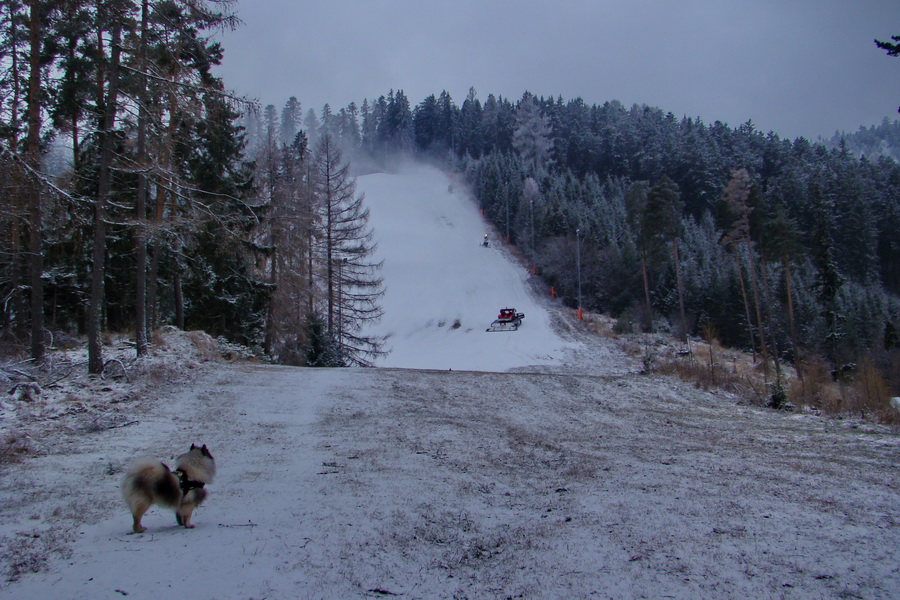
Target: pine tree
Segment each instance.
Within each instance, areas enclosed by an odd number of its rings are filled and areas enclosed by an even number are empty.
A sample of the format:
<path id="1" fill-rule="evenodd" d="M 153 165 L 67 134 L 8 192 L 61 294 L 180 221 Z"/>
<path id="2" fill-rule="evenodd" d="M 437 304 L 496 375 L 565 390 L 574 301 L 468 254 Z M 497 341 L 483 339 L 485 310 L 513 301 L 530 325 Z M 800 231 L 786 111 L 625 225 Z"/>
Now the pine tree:
<path id="1" fill-rule="evenodd" d="M 313 215 L 307 179 L 308 148 L 304 132 L 299 132 L 291 145 L 278 151 L 278 161 L 275 173 L 259 172 L 266 166 L 258 164 L 258 180 L 263 186 L 262 191 L 268 194 L 270 201 L 266 216 L 268 273 L 273 289 L 269 299 L 264 347 L 267 353 L 283 363 L 299 365 L 305 364 L 306 347 L 311 343 L 308 328 L 308 304 L 313 292 L 309 284 L 310 273 L 308 269 L 311 250 L 310 237 Z"/>
<path id="2" fill-rule="evenodd" d="M 895 57 L 900 56 L 900 36 L 890 36 L 894 43 L 875 40 L 874 41 L 877 47 L 886 51 L 887 55 Z M 900 112 L 900 108 L 898 108 L 898 112 Z"/>
<path id="3" fill-rule="evenodd" d="M 438 142 L 438 106 L 436 97 L 432 93 L 417 106 L 413 114 L 413 124 L 415 135 L 416 146 L 419 150 L 427 152 L 433 152 Z"/>
<path id="4" fill-rule="evenodd" d="M 41 134 L 42 114 L 44 107 L 42 82 L 46 66 L 43 61 L 44 48 L 43 25 L 54 9 L 52 3 L 45 0 L 30 0 L 29 5 L 28 36 L 29 44 L 29 69 L 27 99 L 27 133 L 25 143 L 25 161 L 35 175 L 41 171 Z M 43 210 L 42 205 L 43 183 L 34 176 L 28 201 L 28 234 L 31 329 L 31 357 L 36 360 L 42 360 L 45 351 L 44 336 L 44 304 L 43 279 L 44 273 L 43 250 Z"/>
<path id="5" fill-rule="evenodd" d="M 457 127 L 456 137 L 457 141 L 457 153 L 461 156 L 468 155 L 474 158 L 481 156 L 481 142 L 482 108 L 475 89 L 471 87 L 459 113 L 459 117 L 456 123 Z"/>
<path id="6" fill-rule="evenodd" d="M 437 121 L 435 137 L 443 142 L 446 148 L 455 149 L 457 144 L 457 123 L 459 119 L 459 111 L 453 102 L 449 93 L 445 89 L 439 96 L 437 104 Z"/>
<path id="7" fill-rule="evenodd" d="M 645 306 L 645 321 L 642 326 L 645 331 L 652 331 L 652 309 L 648 270 L 649 259 L 657 253 L 657 239 L 650 227 L 646 217 L 648 196 L 650 188 L 649 183 L 645 181 L 639 181 L 633 183 L 629 188 L 625 197 L 626 209 L 628 216 L 628 221 L 635 236 L 637 248 L 641 258 L 641 267 Z"/>
<path id="8" fill-rule="evenodd" d="M 550 138 L 551 130 L 548 118 L 542 114 L 534 97 L 527 93 L 520 102 L 516 114 L 516 125 L 513 140 L 513 146 L 519 154 L 529 174 L 539 179 L 544 175 L 549 165 L 552 142 Z"/>
<path id="9" fill-rule="evenodd" d="M 765 232 L 763 236 L 762 250 L 765 255 L 769 255 L 780 260 L 784 274 L 786 304 L 793 357 L 795 361 L 800 351 L 795 322 L 794 305 L 794 297 L 792 275 L 792 265 L 796 257 L 801 254 L 801 248 L 799 243 L 800 233 L 799 228 L 795 220 L 790 217 L 787 210 L 779 204 L 763 225 Z"/>
<path id="10" fill-rule="evenodd" d="M 148 86 L 149 14 L 149 0 L 141 0 L 138 48 L 136 52 L 137 83 L 138 87 L 136 98 L 138 105 L 138 117 L 135 165 L 137 169 L 136 210 L 135 250 L 136 263 L 135 268 L 135 344 L 137 356 L 143 356 L 148 352 L 147 315 L 147 246 L 145 222 L 147 211 L 149 159 L 147 145 L 147 132 L 149 125 L 149 109 L 150 99 Z"/>
<path id="11" fill-rule="evenodd" d="M 664 240 L 671 243 L 672 249 L 681 322 L 680 336 L 683 341 L 687 341 L 688 332 L 684 301 L 684 287 L 682 283 L 681 264 L 679 253 L 678 240 L 681 233 L 681 215 L 683 206 L 677 184 L 666 176 L 664 176 L 651 187 L 647 195 L 646 218 L 650 230 L 661 242 Z"/>
<path id="12" fill-rule="evenodd" d="M 751 287 L 757 319 L 756 323 L 760 341 L 760 350 L 765 360 L 767 352 L 760 308 L 756 287 L 753 246 L 750 233 L 750 222 L 753 206 L 749 201 L 753 187 L 751 178 L 746 169 L 732 171 L 732 177 L 725 189 L 723 199 L 725 205 L 726 219 L 728 230 L 723 237 L 723 243 L 731 252 L 734 258 L 740 281 L 752 351 L 755 359 L 755 351 L 753 325 L 750 315 L 750 307 L 743 276 L 743 270 L 739 247 L 741 243 L 745 246 L 751 279 Z"/>
<path id="13" fill-rule="evenodd" d="M 314 155 L 314 174 L 322 233 L 321 254 L 325 283 L 325 329 L 331 341 L 339 349 L 338 364 L 371 365 L 373 359 L 381 354 L 382 340 L 360 333 L 364 324 L 378 320 L 382 313 L 377 301 L 383 293 L 382 279 L 377 275 L 382 263 L 372 263 L 370 258 L 375 249 L 368 223 L 369 210 L 363 206 L 364 197 L 355 193 L 356 185 L 349 175 L 349 164 L 343 162 L 342 153 L 329 135 L 321 137 Z"/>
<path id="14" fill-rule="evenodd" d="M 106 241 L 108 210 L 112 185 L 112 173 L 115 148 L 115 131 L 120 104 L 119 92 L 121 83 L 120 72 L 121 65 L 123 24 L 127 19 L 129 6 L 125 0 L 116 0 L 102 4 L 98 14 L 100 31 L 110 33 L 108 57 L 103 47 L 99 48 L 104 63 L 103 70 L 105 77 L 99 80 L 97 92 L 99 142 L 97 192 L 94 209 L 93 228 L 94 232 L 91 268 L 91 287 L 87 323 L 89 362 L 88 369 L 91 374 L 101 374 L 104 367 L 101 337 L 102 329 L 101 316 L 104 297 L 104 280 L 106 269 Z"/>
<path id="15" fill-rule="evenodd" d="M 27 299 L 22 292 L 28 288 L 26 281 L 28 268 L 24 263 L 24 239 L 27 233 L 27 210 L 34 176 L 19 159 L 23 112 L 26 98 L 29 62 L 27 53 L 29 41 L 28 30 L 28 17 L 20 0 L 10 0 L 0 5 L 2 20 L 0 54 L 7 69 L 6 77 L 0 78 L 0 89 L 4 97 L 0 110 L 3 117 L 0 133 L 9 150 L 2 153 L 5 197 L 9 200 L 3 205 L 4 233 L 8 232 L 7 261 L 3 280 L 4 314 L 3 325 L 10 326 L 14 339 L 21 340 L 27 336 L 26 327 L 30 319 Z"/>
<path id="16" fill-rule="evenodd" d="M 845 281 L 834 262 L 834 248 L 832 234 L 832 208 L 831 204 L 818 185 L 814 185 L 812 192 L 814 215 L 811 250 L 811 256 L 817 272 L 817 278 L 814 284 L 826 329 L 824 335 L 826 355 L 833 364 L 837 363 L 840 355 L 840 343 L 844 336 L 842 325 L 844 318 L 839 309 L 838 296 Z"/>
<path id="17" fill-rule="evenodd" d="M 298 131 L 302 116 L 301 104 L 295 96 L 291 96 L 286 103 L 282 110 L 280 125 L 280 137 L 279 139 L 281 146 L 289 147 L 294 141 Z"/>
<path id="18" fill-rule="evenodd" d="M 351 102 L 346 108 L 341 108 L 338 115 L 339 127 L 339 138 L 342 148 L 351 156 L 355 156 L 359 151 L 361 139 L 359 124 L 357 117 L 358 112 L 355 103 Z"/>
<path id="19" fill-rule="evenodd" d="M 318 142 L 320 134 L 319 129 L 319 121 L 314 109 L 310 108 L 307 111 L 304 122 L 305 131 L 310 144 L 315 144 Z"/>

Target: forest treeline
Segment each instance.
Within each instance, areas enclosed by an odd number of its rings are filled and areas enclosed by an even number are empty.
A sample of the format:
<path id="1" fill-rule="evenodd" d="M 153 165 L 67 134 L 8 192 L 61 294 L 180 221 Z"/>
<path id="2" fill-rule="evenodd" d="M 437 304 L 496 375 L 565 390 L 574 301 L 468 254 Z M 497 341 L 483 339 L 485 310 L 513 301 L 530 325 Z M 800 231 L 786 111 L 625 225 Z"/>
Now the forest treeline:
<path id="1" fill-rule="evenodd" d="M 616 101 L 591 106 L 579 99 L 546 98 L 527 93 L 515 101 L 489 94 L 483 104 L 473 89 L 459 106 L 445 91 L 413 105 L 401 90 L 334 111 L 328 106 L 280 124 L 276 107 L 244 116 L 249 152 L 252 156 L 267 130 L 280 128 L 286 141 L 296 125 L 312 139 L 326 135 L 336 140 L 361 168 L 385 168 L 411 154 L 465 175 L 481 208 L 503 238 L 512 243 L 569 305 L 612 314 L 623 331 L 670 331 L 681 337 L 714 334 L 723 344 L 748 350 L 771 361 L 825 360 L 837 372 L 851 372 L 862 359 L 877 364 L 896 389 L 900 300 L 900 164 L 884 155 L 874 160 L 854 154 L 845 143 L 833 148 L 801 138 L 791 140 L 757 130 L 750 121 L 734 128 L 720 122 L 709 123 L 642 105 L 627 107 Z"/>
<path id="2" fill-rule="evenodd" d="M 885 117 L 880 124 L 867 127 L 860 126 L 855 132 L 837 132 L 825 142 L 828 147 L 834 149 L 845 148 L 858 157 L 865 157 L 869 160 L 877 160 L 881 157 L 885 157 L 900 161 L 900 121 L 896 120 L 890 121 Z"/>
<path id="3" fill-rule="evenodd" d="M 382 287 L 364 200 L 356 191 L 351 173 L 385 168 L 413 156 L 465 175 L 484 213 L 570 306 L 610 313 L 622 331 L 669 331 L 680 337 L 709 335 L 773 361 L 827 361 L 838 374 L 864 359 L 876 362 L 897 391 L 900 299 L 900 165 L 889 157 L 861 158 L 844 143 L 835 147 L 758 131 L 751 122 L 735 126 L 675 115 L 650 106 L 524 95 L 516 100 L 490 95 L 482 101 L 474 89 L 459 103 L 444 91 L 413 104 L 401 89 L 339 109 L 303 110 L 297 99 L 260 108 L 233 96 L 211 70 L 223 57 L 211 34 L 234 23 L 229 2 L 189 0 L 7 1 L 0 4 L 2 187 L 0 274 L 3 338 L 10 347 L 28 347 L 35 358 L 66 334 L 88 335 L 92 372 L 102 371 L 102 331 L 134 331 L 139 354 L 155 328 L 166 322 L 262 347 L 274 359 L 292 364 L 370 364 L 381 350 L 380 341 L 364 336 L 364 323 L 378 317 Z"/>
<path id="4" fill-rule="evenodd" d="M 360 334 L 363 323 L 380 315 L 377 300 L 382 292 L 366 210 L 337 144 L 324 135 L 311 147 L 302 133 L 283 143 L 270 131 L 264 148 L 256 148 L 255 162 L 248 160 L 239 116 L 253 105 L 231 95 L 212 69 L 224 55 L 213 34 L 236 23 L 230 0 L 3 0 L 0 4 L 0 187 L 4 199 L 0 216 L 0 333 L 6 349 L 28 348 L 33 359 L 41 359 L 48 345 L 61 345 L 72 335 L 87 335 L 90 373 L 104 371 L 103 332 L 132 330 L 138 356 L 146 352 L 154 330 L 165 323 L 204 331 L 247 345 L 257 345 L 282 362 L 317 365 L 368 364 L 380 351 L 380 341 Z"/>

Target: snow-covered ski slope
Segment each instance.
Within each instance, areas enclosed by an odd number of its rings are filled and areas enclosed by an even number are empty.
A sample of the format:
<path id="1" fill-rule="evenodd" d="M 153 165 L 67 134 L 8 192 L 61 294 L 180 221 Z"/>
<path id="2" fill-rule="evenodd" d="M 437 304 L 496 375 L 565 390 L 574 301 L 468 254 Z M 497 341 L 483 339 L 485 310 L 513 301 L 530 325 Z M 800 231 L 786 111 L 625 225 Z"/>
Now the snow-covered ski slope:
<path id="1" fill-rule="evenodd" d="M 577 346 L 560 338 L 551 327 L 551 316 L 528 289 L 526 270 L 511 258 L 493 235 L 490 248 L 480 246 L 488 226 L 466 186 L 432 166 L 410 165 L 392 174 L 373 174 L 357 177 L 357 191 L 364 193 L 377 246 L 376 257 L 385 261 L 382 273 L 386 290 L 382 302 L 384 318 L 366 329 L 367 334 L 387 336 L 387 355 L 375 362 L 378 366 L 406 368 L 502 371 L 525 366 L 561 364 Z M 516 332 L 490 333 L 485 331 L 503 307 L 510 307 L 526 314 L 523 325 Z"/>

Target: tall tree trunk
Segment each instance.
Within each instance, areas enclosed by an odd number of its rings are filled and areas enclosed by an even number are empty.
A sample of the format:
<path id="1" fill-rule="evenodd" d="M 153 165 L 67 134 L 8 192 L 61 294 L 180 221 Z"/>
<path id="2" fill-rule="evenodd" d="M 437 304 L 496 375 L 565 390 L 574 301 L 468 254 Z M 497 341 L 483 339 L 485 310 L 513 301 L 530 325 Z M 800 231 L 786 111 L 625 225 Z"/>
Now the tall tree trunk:
<path id="1" fill-rule="evenodd" d="M 796 331 L 792 288 L 791 263 L 787 253 L 782 258 L 784 266 L 790 334 L 792 347 L 792 359 L 798 377 L 805 390 L 805 368 L 801 368 L 800 349 Z"/>
<path id="2" fill-rule="evenodd" d="M 79 120 L 81 112 L 80 108 L 73 108 L 69 125 L 72 145 L 72 171 L 77 173 L 80 162 L 80 149 Z M 74 64 L 78 55 L 78 38 L 74 35 L 69 38 L 66 51 L 68 60 L 70 64 Z M 77 11 L 79 7 L 77 2 L 69 2 L 66 18 L 71 21 L 75 20 Z"/>
<path id="3" fill-rule="evenodd" d="M 182 283 L 181 270 L 180 265 L 176 264 L 175 272 L 173 277 L 173 281 L 175 309 L 175 316 L 176 326 L 183 331 L 185 327 L 185 320 L 184 301 Z"/>
<path id="4" fill-rule="evenodd" d="M 315 192 L 314 187 L 313 161 L 311 160 L 307 168 L 306 181 L 307 185 L 306 192 L 306 205 L 309 210 L 307 226 L 307 299 L 308 303 L 307 310 L 307 316 L 310 317 L 315 314 L 315 292 L 314 269 L 314 245 L 315 241 L 313 207 Z"/>
<path id="5" fill-rule="evenodd" d="M 307 296 L 308 305 L 307 308 L 307 315 L 312 316 L 315 308 L 314 281 L 314 254 L 313 249 L 314 239 L 312 226 L 309 226 L 307 238 L 308 251 L 307 252 L 307 289 L 308 287 Z"/>
<path id="6" fill-rule="evenodd" d="M 10 73 L 12 92 L 12 96 L 10 104 L 10 127 L 12 131 L 10 142 L 10 148 L 14 154 L 18 151 L 22 86 L 20 79 L 19 67 L 18 28 L 19 20 L 11 4 L 7 6 L 9 29 L 8 37 L 11 41 L 10 56 Z M 34 3 L 39 0 L 30 0 Z"/>
<path id="7" fill-rule="evenodd" d="M 160 255 L 162 251 L 157 235 L 154 235 L 149 243 L 150 258 L 149 271 L 146 294 L 146 300 L 145 304 L 147 313 L 148 331 L 154 331 L 158 326 L 158 313 L 157 304 L 158 288 L 157 283 L 160 261 Z"/>
<path id="8" fill-rule="evenodd" d="M 140 80 L 138 98 L 139 106 L 137 132 L 137 158 L 138 176 L 136 196 L 136 229 L 135 233 L 136 273 L 135 338 L 137 356 L 146 355 L 148 345 L 146 303 L 147 271 L 147 249 L 145 224 L 146 216 L 147 180 L 147 169 L 146 134 L 148 115 L 147 109 L 148 99 L 147 93 L 146 62 L 148 18 L 148 0 L 143 0 L 141 6 L 141 35 L 139 57 Z"/>
<path id="9" fill-rule="evenodd" d="M 43 292 L 42 203 L 41 182 L 35 177 L 40 168 L 41 87 L 41 77 L 42 73 L 41 58 L 42 51 L 41 36 L 42 2 L 38 0 L 31 0 L 29 24 L 30 70 L 29 78 L 27 112 L 28 130 L 26 144 L 26 161 L 34 171 L 29 199 L 29 233 L 28 237 L 31 302 L 31 357 L 37 360 L 42 359 L 45 351 L 43 316 Z"/>
<path id="10" fill-rule="evenodd" d="M 274 351 L 277 330 L 276 323 L 276 312 L 275 307 L 276 297 L 273 293 L 269 299 L 266 321 L 266 327 L 264 341 L 264 351 L 271 356 Z M 275 256 L 271 256 L 270 274 L 273 285 L 278 286 L 277 279 L 277 269 L 275 263 Z"/>
<path id="11" fill-rule="evenodd" d="M 121 25 L 119 19 L 113 19 L 110 46 L 110 56 L 108 77 L 109 83 L 105 101 L 101 112 L 102 118 L 100 134 L 102 140 L 99 166 L 97 198 L 95 203 L 91 287 L 88 317 L 88 331 L 89 373 L 94 374 L 101 374 L 104 365 L 101 338 L 101 315 L 104 295 L 105 257 L 107 207 L 111 186 L 114 138 L 112 131 L 115 124 L 118 102 L 118 75 L 121 50 Z M 104 0 L 98 0 L 98 9 L 103 11 Z"/>
<path id="12" fill-rule="evenodd" d="M 151 331 L 158 326 L 158 274 L 163 250 L 162 245 L 160 223 L 164 220 L 167 197 L 166 187 L 174 188 L 175 182 L 172 173 L 172 149 L 177 129 L 176 111 L 177 107 L 177 99 L 171 88 L 168 93 L 169 109 L 169 122 L 165 139 L 159 146 L 158 159 L 163 174 L 161 177 L 162 181 L 158 183 L 156 191 L 155 209 L 153 213 L 153 220 L 157 230 L 150 243 L 153 255 L 150 272 L 147 299 L 150 316 L 149 322 Z M 177 77 L 177 65 L 173 65 L 170 75 L 173 83 Z"/>
<path id="13" fill-rule="evenodd" d="M 796 363 L 798 359 L 799 349 L 795 325 L 792 286 L 791 267 L 789 258 L 785 254 L 782 259 L 784 265 L 789 323 L 791 339 L 793 360 Z"/>
<path id="14" fill-rule="evenodd" d="M 649 281 L 646 256 L 642 253 L 641 256 L 641 261 L 643 284 L 646 307 L 646 317 L 647 321 L 645 324 L 645 329 L 648 333 L 653 331 L 653 322 L 652 307 L 649 289 Z"/>
<path id="15" fill-rule="evenodd" d="M 685 307 L 684 306 L 684 294 L 681 273 L 680 261 L 677 238 L 673 238 L 673 252 L 675 264 L 676 278 L 676 284 L 678 289 L 680 316 L 682 324 L 682 342 L 686 342 L 688 333 L 687 328 Z"/>
<path id="16" fill-rule="evenodd" d="M 158 285 L 159 269 L 164 249 L 159 225 L 164 218 L 166 201 L 166 186 L 163 181 L 157 182 L 156 191 L 155 206 L 152 212 L 152 219 L 156 230 L 149 243 L 152 256 L 147 288 L 146 301 L 148 316 L 148 326 L 151 331 L 159 326 L 158 303 Z M 159 159 L 164 172 L 168 165 L 167 150 L 161 150 Z M 161 177 L 165 180 L 165 174 Z"/>
<path id="17" fill-rule="evenodd" d="M 327 299 L 327 330 L 330 337 L 334 339 L 334 321 L 335 301 L 334 276 L 333 217 L 332 176 L 330 146 L 325 151 L 326 156 L 324 160 L 325 165 L 323 185 L 325 192 L 322 200 L 326 209 L 325 221 L 326 271 Z"/>
<path id="18" fill-rule="evenodd" d="M 753 328 L 753 323 L 750 314 L 749 302 L 743 275 L 743 269 L 741 263 L 738 249 L 735 246 L 733 255 L 735 260 L 737 270 L 740 284 L 745 311 L 745 315 L 747 323 L 751 346 L 752 359 L 755 364 L 756 361 L 756 349 Z"/>
<path id="19" fill-rule="evenodd" d="M 778 348 L 778 342 L 774 333 L 772 333 L 772 324 L 773 320 L 767 271 L 767 262 L 764 255 L 761 255 L 761 276 L 763 283 L 763 304 L 767 322 L 769 326 L 768 329 L 770 333 L 770 341 L 772 345 L 772 355 L 776 373 L 777 380 L 780 384 L 781 378 L 781 371 L 780 358 Z"/>
<path id="20" fill-rule="evenodd" d="M 751 278 L 751 290 L 753 297 L 760 343 L 760 351 L 763 362 L 763 372 L 766 379 L 768 375 L 768 353 L 766 343 L 766 337 L 763 324 L 761 304 L 759 298 L 755 264 L 752 245 L 748 238 L 746 244 L 748 255 L 749 270 Z"/>
<path id="21" fill-rule="evenodd" d="M 19 340 L 24 340 L 27 334 L 24 316 L 26 312 L 25 301 L 21 293 L 23 280 L 26 275 L 24 271 L 25 267 L 22 261 L 22 245 L 23 241 L 22 224 L 22 201 L 21 194 L 17 192 L 11 196 L 12 206 L 12 215 L 10 229 L 10 244 L 12 252 L 10 286 L 13 296 L 11 300 L 13 325 L 15 337 Z M 19 114 L 21 99 L 21 86 L 19 72 L 18 49 L 16 43 L 18 36 L 18 20 L 15 16 L 12 6 L 7 6 L 9 29 L 8 35 L 13 44 L 10 50 L 11 71 L 10 71 L 12 94 L 10 105 L 10 149 L 14 154 L 18 153 L 19 131 Z"/>

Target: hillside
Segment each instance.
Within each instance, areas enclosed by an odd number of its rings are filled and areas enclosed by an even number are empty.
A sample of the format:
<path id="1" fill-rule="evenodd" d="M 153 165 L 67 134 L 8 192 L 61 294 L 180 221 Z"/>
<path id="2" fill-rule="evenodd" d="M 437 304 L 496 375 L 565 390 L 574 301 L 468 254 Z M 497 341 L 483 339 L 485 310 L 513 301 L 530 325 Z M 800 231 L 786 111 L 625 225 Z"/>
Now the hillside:
<path id="1" fill-rule="evenodd" d="M 478 216 L 467 196 L 435 171 L 362 177 L 359 188 L 371 196 L 372 221 L 385 261 L 385 322 L 396 366 L 371 369 L 311 369 L 222 361 L 208 336 L 167 329 L 159 334 L 152 358 L 133 364 L 124 344 L 108 354 L 126 367 L 129 378 L 91 380 L 71 374 L 36 398 L 4 396 L 0 420 L 3 438 L 23 440 L 24 450 L 0 463 L 0 553 L 3 557 L 0 599 L 157 598 L 161 595 L 223 600 L 255 598 L 751 598 L 894 598 L 900 589 L 900 490 L 895 469 L 900 440 L 890 429 L 852 420 L 776 412 L 747 405 L 725 392 L 710 393 L 670 378 L 640 373 L 640 365 L 609 338 L 595 336 L 556 303 L 541 295 L 529 297 L 527 278 L 500 248 L 479 249 Z M 136 536 L 118 490 L 124 468 L 138 454 L 170 460 L 194 442 L 208 444 L 219 464 L 208 502 L 195 513 L 193 530 L 177 528 L 170 512 L 154 507 L 143 520 L 149 531 Z M 506 335 L 483 332 L 501 302 L 527 306 L 523 329 Z M 502 285 L 494 289 L 474 265 L 452 272 L 459 259 L 423 275 L 420 263 L 467 255 L 484 262 Z M 421 203 L 403 207 L 403 222 L 393 222 L 388 204 L 418 197 Z M 410 259 L 406 265 L 388 265 L 394 243 Z M 84 351 L 77 348 L 55 358 L 78 366 Z M 388 233 L 393 224 L 414 234 L 415 244 Z"/>
<path id="2" fill-rule="evenodd" d="M 864 157 L 870 161 L 876 162 L 881 158 L 888 158 L 900 163 L 900 120 L 889 121 L 886 117 L 878 126 L 860 127 L 854 132 L 836 132 L 830 139 L 825 142 L 827 146 L 833 149 L 841 149 L 842 143 L 853 156 Z"/>
<path id="3" fill-rule="evenodd" d="M 358 191 L 365 194 L 378 247 L 376 257 L 384 261 L 383 275 L 387 289 L 381 302 L 384 312 L 382 321 L 367 331 L 370 335 L 386 336 L 388 354 L 377 364 L 392 367 L 495 371 L 538 364 L 561 364 L 577 346 L 560 338 L 553 329 L 549 311 L 531 292 L 526 272 L 517 265 L 495 234 L 488 234 L 493 243 L 487 249 L 480 245 L 489 226 L 479 212 L 467 188 L 434 168 L 409 165 L 399 174 L 374 174 L 358 178 Z M 485 331 L 502 307 L 512 307 L 526 315 L 523 326 L 515 333 L 489 334 Z"/>

